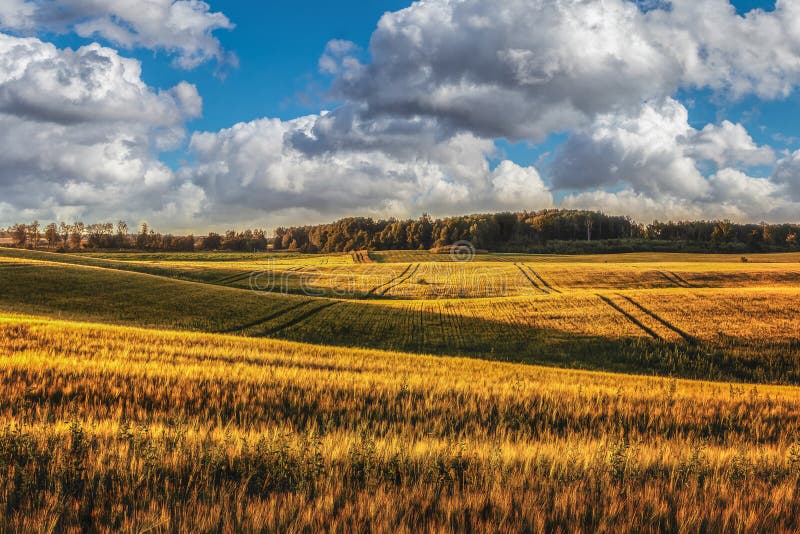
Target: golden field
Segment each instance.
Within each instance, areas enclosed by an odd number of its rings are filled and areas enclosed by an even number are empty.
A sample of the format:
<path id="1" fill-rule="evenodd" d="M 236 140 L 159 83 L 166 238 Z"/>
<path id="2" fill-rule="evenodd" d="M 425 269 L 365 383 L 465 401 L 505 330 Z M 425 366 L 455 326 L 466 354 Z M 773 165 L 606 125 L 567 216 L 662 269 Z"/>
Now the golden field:
<path id="1" fill-rule="evenodd" d="M 641 255 L 572 258 L 488 255 L 462 265 L 422 252 L 376 254 L 368 264 L 351 255 L 76 255 L 0 250 L 0 531 L 206 532 L 271 531 L 442 531 L 569 532 L 670 531 L 751 532 L 800 530 L 800 360 L 800 255 L 770 255 L 749 257 Z"/>

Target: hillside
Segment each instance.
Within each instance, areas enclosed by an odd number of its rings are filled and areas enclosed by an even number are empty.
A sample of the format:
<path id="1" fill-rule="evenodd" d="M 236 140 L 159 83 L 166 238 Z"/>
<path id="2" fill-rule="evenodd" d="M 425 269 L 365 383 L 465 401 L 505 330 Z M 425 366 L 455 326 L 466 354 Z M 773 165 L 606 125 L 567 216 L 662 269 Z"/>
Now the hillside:
<path id="1" fill-rule="evenodd" d="M 0 369 L 8 402 L 0 404 L 0 493 L 5 497 L 0 529 L 14 531 L 100 527 L 105 531 L 135 530 L 210 531 L 225 523 L 246 530 L 353 530 L 366 523 L 378 531 L 443 530 L 587 530 L 607 532 L 631 529 L 701 530 L 711 525 L 725 531 L 797 530 L 800 445 L 793 431 L 799 423 L 799 388 L 684 381 L 565 370 L 474 360 L 325 347 L 283 341 L 100 325 L 7 314 L 0 316 Z"/>
<path id="2" fill-rule="evenodd" d="M 633 256 L 606 263 L 597 258 L 588 263 L 572 258 L 502 257 L 517 261 L 435 262 L 354 264 L 350 255 L 319 256 L 289 255 L 255 261 L 234 255 L 230 260 L 198 261 L 170 257 L 120 260 L 79 255 L 46 254 L 5 250 L 0 257 L 0 310 L 108 323 L 289 339 L 320 344 L 538 363 L 568 367 L 727 380 L 792 383 L 800 381 L 800 345 L 797 334 L 800 318 L 800 266 L 795 255 L 752 257 L 747 263 L 718 261 L 715 256 L 687 262 L 685 257 Z"/>

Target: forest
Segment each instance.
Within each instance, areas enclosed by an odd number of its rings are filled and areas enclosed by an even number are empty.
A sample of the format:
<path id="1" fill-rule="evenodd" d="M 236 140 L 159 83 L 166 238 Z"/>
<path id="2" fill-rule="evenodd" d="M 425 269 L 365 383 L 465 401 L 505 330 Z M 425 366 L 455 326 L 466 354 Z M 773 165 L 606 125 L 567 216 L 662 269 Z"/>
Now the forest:
<path id="1" fill-rule="evenodd" d="M 359 250 L 427 250 L 466 241 L 476 248 L 502 252 L 620 252 L 655 250 L 701 251 L 706 250 L 725 252 L 748 251 L 793 250 L 800 246 L 800 224 L 738 224 L 727 221 L 685 221 L 655 222 L 645 225 L 624 216 L 613 216 L 590 211 L 548 209 L 534 212 L 483 214 L 434 219 L 426 215 L 414 220 L 347 218 L 325 225 L 277 228 L 273 247 L 277 250 L 295 250 L 309 252 L 335 252 Z"/>

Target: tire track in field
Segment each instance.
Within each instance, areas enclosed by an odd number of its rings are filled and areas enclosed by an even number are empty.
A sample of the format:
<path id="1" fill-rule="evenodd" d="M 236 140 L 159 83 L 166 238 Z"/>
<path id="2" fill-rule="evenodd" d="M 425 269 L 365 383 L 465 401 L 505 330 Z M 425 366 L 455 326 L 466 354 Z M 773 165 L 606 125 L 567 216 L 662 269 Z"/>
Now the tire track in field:
<path id="1" fill-rule="evenodd" d="M 549 294 L 549 292 L 538 285 L 535 281 L 525 270 L 521 265 L 515 262 L 514 264 L 537 291 L 541 291 L 545 294 Z"/>
<path id="2" fill-rule="evenodd" d="M 282 309 L 262 318 L 247 324 L 223 330 L 217 332 L 222 334 L 231 333 L 246 330 L 270 321 L 286 313 L 315 302 L 312 300 L 308 301 L 302 302 Z"/>
<path id="3" fill-rule="evenodd" d="M 645 325 L 631 314 L 627 312 L 610 299 L 597 293 L 596 296 L 609 306 L 624 316 L 631 322 L 654 339 L 658 341 L 663 341 L 663 339 L 654 331 Z"/>
<path id="4" fill-rule="evenodd" d="M 215 284 L 226 284 L 238 281 L 242 279 L 250 276 L 253 272 L 241 273 L 242 272 L 227 276 L 226 276 L 213 282 Z"/>
<path id="5" fill-rule="evenodd" d="M 671 275 L 677 280 L 681 283 L 684 284 L 684 287 L 691 288 L 696 287 L 695 285 L 691 283 L 686 280 L 681 276 L 674 272 L 670 272 Z"/>
<path id="6" fill-rule="evenodd" d="M 670 271 L 668 275 L 665 271 L 657 271 L 659 275 L 675 286 L 681 288 L 690 288 L 695 287 L 689 283 L 675 273 Z"/>
<path id="7" fill-rule="evenodd" d="M 533 276 L 534 276 L 541 282 L 543 286 L 550 290 L 550 291 L 558 293 L 562 293 L 562 291 L 554 287 L 549 283 L 542 277 L 532 268 L 530 266 L 526 265 L 527 268 Z"/>
<path id="8" fill-rule="evenodd" d="M 637 302 L 630 297 L 618 294 L 622 298 L 626 300 L 641 311 L 681 337 L 691 345 L 696 345 L 698 342 L 696 338 L 664 319 L 657 314 Z"/>
<path id="9" fill-rule="evenodd" d="M 381 288 L 390 284 L 391 284 L 397 280 L 402 277 L 412 268 L 412 264 L 409 264 L 404 271 L 403 271 L 398 275 L 385 282 L 374 287 L 368 291 L 368 295 L 372 295 Z"/>
<path id="10" fill-rule="evenodd" d="M 273 335 L 281 331 L 296 325 L 318 313 L 324 310 L 340 303 L 339 301 L 326 303 L 316 308 L 309 310 L 294 318 L 284 324 L 266 331 L 260 334 L 256 337 L 264 337 Z"/>
<path id="11" fill-rule="evenodd" d="M 659 275 L 673 286 L 678 287 L 684 287 L 678 283 L 676 280 L 674 280 L 668 276 L 665 272 L 661 271 L 656 271 L 658 275 Z"/>
<path id="12" fill-rule="evenodd" d="M 407 281 L 419 270 L 420 264 L 416 264 L 411 272 L 401 278 L 396 278 L 397 283 L 387 287 L 380 292 L 381 296 L 384 296 L 389 291 L 401 285 Z"/>

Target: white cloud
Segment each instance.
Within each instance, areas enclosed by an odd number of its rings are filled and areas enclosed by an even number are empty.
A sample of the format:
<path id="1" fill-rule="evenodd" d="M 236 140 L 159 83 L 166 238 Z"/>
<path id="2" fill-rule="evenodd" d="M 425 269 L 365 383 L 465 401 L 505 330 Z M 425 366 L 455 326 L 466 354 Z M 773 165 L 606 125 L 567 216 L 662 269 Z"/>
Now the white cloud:
<path id="1" fill-rule="evenodd" d="M 35 6 L 25 0 L 0 0 L 0 27 L 26 29 L 30 28 L 35 10 Z"/>
<path id="2" fill-rule="evenodd" d="M 743 125 L 724 120 L 720 125 L 708 124 L 691 138 L 689 142 L 691 146 L 689 150 L 690 154 L 697 159 L 713 161 L 719 167 L 739 164 L 748 166 L 769 165 L 775 162 L 775 153 L 769 146 L 757 146 Z"/>
<path id="3" fill-rule="evenodd" d="M 434 116 L 453 127 L 466 129 L 481 136 L 539 140 L 552 131 L 566 130 L 601 112 L 637 104 L 644 97 L 668 95 L 678 86 L 683 67 L 675 53 L 652 39 L 644 22 L 644 16 L 634 4 L 622 0 L 545 2 L 541 1 L 509 0 L 500 4 L 478 0 L 417 2 L 407 9 L 384 15 L 372 37 L 370 46 L 371 62 L 360 69 L 350 68 L 336 83 L 336 93 L 352 100 L 367 102 L 371 110 L 408 116 L 419 115 Z"/>
<path id="4" fill-rule="evenodd" d="M 779 160 L 776 165 L 772 175 L 773 182 L 781 186 L 783 193 L 794 200 L 800 201 L 800 149 Z"/>
<path id="5" fill-rule="evenodd" d="M 687 109 L 676 100 L 669 98 L 662 101 L 644 103 L 635 115 L 608 114 L 599 116 L 591 125 L 578 131 L 559 148 L 552 166 L 554 186 L 565 189 L 589 189 L 600 186 L 613 187 L 624 185 L 650 196 L 669 194 L 690 198 L 698 198 L 711 193 L 708 181 L 698 167 L 700 161 L 711 161 L 720 169 L 738 164 L 749 166 L 769 164 L 774 161 L 774 152 L 768 146 L 758 146 L 742 125 L 724 121 L 719 125 L 707 125 L 700 132 L 689 125 Z"/>
<path id="6" fill-rule="evenodd" d="M 417 124 L 394 121 L 363 122 L 352 114 L 343 119 L 332 113 L 324 116 L 313 115 L 285 122 L 275 119 L 266 119 L 240 124 L 222 131 L 195 134 L 190 144 L 198 163 L 183 172 L 208 193 L 212 210 L 219 213 L 294 212 L 300 210 L 330 217 L 356 212 L 378 215 L 416 215 L 423 211 L 445 215 L 484 209 L 530 208 L 551 206 L 553 199 L 535 170 L 504 161 L 492 172 L 487 158 L 495 152 L 494 144 L 467 133 L 436 139 L 436 133 Z M 339 135 L 340 120 L 346 123 L 345 135 Z"/>
<path id="7" fill-rule="evenodd" d="M 609 214 L 628 215 L 640 221 L 687 219 L 686 220 L 728 219 L 740 222 L 753 222 L 757 221 L 782 222 L 795 220 L 800 207 L 800 203 L 782 194 L 781 187 L 768 178 L 751 177 L 738 170 L 726 168 L 708 177 L 709 189 L 705 196 L 691 198 L 670 194 L 653 196 L 627 188 L 617 191 L 594 190 L 571 194 L 562 200 L 562 207 L 601 210 Z"/>
<path id="8" fill-rule="evenodd" d="M 738 164 L 753 166 L 774 162 L 774 152 L 768 147 L 757 145 L 742 125 L 724 121 L 719 125 L 708 125 L 699 131 L 689 126 L 687 109 L 673 98 L 657 103 L 644 103 L 637 114 L 630 116 L 602 115 L 590 126 L 577 132 L 558 149 L 551 168 L 555 188 L 579 190 L 563 199 L 563 206 L 597 209 L 632 215 L 642 220 L 674 218 L 728 218 L 738 220 L 793 220 L 799 206 L 787 199 L 786 186 L 796 179 L 799 164 L 796 169 L 791 157 L 781 161 L 775 174 L 768 178 L 753 177 L 730 166 Z M 717 170 L 708 176 L 701 173 L 699 166 L 702 161 L 714 162 Z M 601 188 L 617 189 L 612 192 Z"/>
<path id="9" fill-rule="evenodd" d="M 585 0 L 426 0 L 382 17 L 365 52 L 349 41 L 331 40 L 319 59 L 319 70 L 332 77 L 332 94 L 345 103 L 333 111 L 285 121 L 265 118 L 191 136 L 191 162 L 175 173 L 158 159 L 158 151 L 181 146 L 185 121 L 202 114 L 202 98 L 188 82 L 160 92 L 142 82 L 139 63 L 96 44 L 75 51 L 61 50 L 37 40 L 0 35 L 0 130 L 0 192 L 16 213 L 91 214 L 91 218 L 115 217 L 120 210 L 200 228 L 244 221 L 312 221 L 350 214 L 413 216 L 425 211 L 442 215 L 488 210 L 531 209 L 553 205 L 551 187 L 576 191 L 563 200 L 564 207 L 592 207 L 644 218 L 794 218 L 800 183 L 800 151 L 779 161 L 770 178 L 752 177 L 754 167 L 776 163 L 773 149 L 757 144 L 743 126 L 726 120 L 697 129 L 690 126 L 688 109 L 673 97 L 680 89 L 707 88 L 722 100 L 752 94 L 761 99 L 786 97 L 800 81 L 800 5 L 794 0 L 779 0 L 773 12 L 754 11 L 739 17 L 728 0 L 675 0 L 671 1 Z M 208 60 L 226 61 L 227 56 L 214 32 L 233 27 L 228 19 L 199 0 L 0 0 L 0 25 L 27 34 L 38 31 L 73 32 L 128 48 L 143 47 L 172 54 L 177 64 L 188 69 Z M 555 131 L 571 134 L 542 178 L 537 169 L 503 161 L 493 168 L 497 138 L 539 142 Z"/>
<path id="10" fill-rule="evenodd" d="M 532 206 L 537 207 L 549 207 L 553 202 L 552 196 L 536 169 L 532 166 L 522 167 L 506 159 L 491 173 L 491 184 L 496 196 L 498 204 L 502 204 L 511 210 L 519 210 L 528 209 Z"/>
<path id="11" fill-rule="evenodd" d="M 678 88 L 710 88 L 727 98 L 753 93 L 763 98 L 785 97 L 800 81 L 800 6 L 795 0 L 778 1 L 774 12 L 753 11 L 741 18 L 727 0 L 674 0 L 670 3 L 650 3 L 647 7 L 625 0 L 584 1 L 506 0 L 500 4 L 481 0 L 430 0 L 416 3 L 406 9 L 384 15 L 372 37 L 370 47 L 371 62 L 363 65 L 351 57 L 348 69 L 339 67 L 343 62 L 326 61 L 324 68 L 329 72 L 340 72 L 334 93 L 351 101 L 367 103 L 372 113 L 382 112 L 397 115 L 435 117 L 450 126 L 484 136 L 538 141 L 555 131 L 569 131 L 608 113 L 630 113 L 642 103 L 674 95 Z"/>
<path id="12" fill-rule="evenodd" d="M 129 49 L 139 47 L 164 51 L 175 56 L 175 63 L 182 68 L 192 68 L 211 59 L 222 62 L 232 59 L 223 49 L 214 32 L 221 29 L 233 29 L 233 25 L 224 14 L 212 11 L 206 2 L 193 0 L 0 0 L 0 28 L 25 31 L 42 30 L 61 32 L 72 31 L 83 37 L 105 39 L 112 43 Z"/>
<path id="13" fill-rule="evenodd" d="M 141 65 L 137 60 L 121 57 L 115 50 L 92 44 L 76 50 L 60 49 L 34 38 L 18 38 L 0 33 L 0 111 L 31 119 L 65 124 L 86 122 L 131 121 L 145 121 L 152 125 L 170 126 L 180 123 L 185 116 L 194 117 L 199 114 L 202 103 L 195 87 L 186 83 L 180 84 L 169 93 L 159 93 L 151 90 L 141 79 Z"/>
<path id="14" fill-rule="evenodd" d="M 740 169 L 775 162 L 772 148 L 757 145 L 742 125 L 726 121 L 697 130 L 690 125 L 687 108 L 671 96 L 680 88 L 707 88 L 737 97 L 751 92 L 762 98 L 781 97 L 798 82 L 800 51 L 775 41 L 793 39 L 792 7 L 782 3 L 774 13 L 757 12 L 740 18 L 729 3 L 721 0 L 675 1 L 670 9 L 659 3 L 643 8 L 626 0 L 581 1 L 508 0 L 500 4 L 476 0 L 429 0 L 383 16 L 370 41 L 369 62 L 363 63 L 353 42 L 331 40 L 319 61 L 320 70 L 334 76 L 333 93 L 348 103 L 332 113 L 284 122 L 265 119 L 194 137 L 192 144 L 199 165 L 184 171 L 209 192 L 209 202 L 220 209 L 306 210 L 331 216 L 357 212 L 400 215 L 417 212 L 450 213 L 478 210 L 532 208 L 553 203 L 549 187 L 534 168 L 522 168 L 508 161 L 491 170 L 488 161 L 496 136 L 537 142 L 553 132 L 570 131 L 570 139 L 557 152 L 550 174 L 554 187 L 580 191 L 565 198 L 564 205 L 620 206 L 638 215 L 762 217 L 782 213 L 774 180 L 750 177 Z M 717 26 L 708 25 L 700 15 L 705 7 Z M 760 57 L 765 63 L 750 66 L 747 57 Z"/>
<path id="15" fill-rule="evenodd" d="M 66 217 L 113 218 L 126 215 L 135 219 L 160 208 L 170 194 L 180 186 L 173 172 L 158 159 L 158 148 L 176 145 L 185 136 L 183 122 L 201 112 L 201 101 L 194 86 L 183 83 L 168 91 L 156 91 L 142 82 L 139 62 L 119 56 L 113 49 L 92 45 L 75 50 L 61 49 L 33 38 L 19 38 L 0 34 L 0 147 L 0 197 L 13 207 L 13 215 L 4 215 L 2 223 L 11 223 L 18 219 Z"/>
<path id="16" fill-rule="evenodd" d="M 566 189 L 586 189 L 596 187 L 613 187 L 627 183 L 636 191 L 652 196 L 667 194 L 698 196 L 707 193 L 707 183 L 693 159 L 686 154 L 686 142 L 695 133 L 688 123 L 688 113 L 685 107 L 673 99 L 667 99 L 659 103 L 649 103 L 642 105 L 638 113 L 631 116 L 612 114 L 600 115 L 591 126 L 576 133 L 559 149 L 552 167 L 554 186 Z"/>
<path id="17" fill-rule="evenodd" d="M 572 194 L 564 198 L 561 204 L 564 208 L 601 210 L 612 215 L 625 215 L 630 216 L 637 220 L 649 222 L 655 220 L 700 219 L 712 217 L 703 213 L 702 207 L 677 197 L 664 195 L 657 200 L 645 194 L 636 192 L 630 189 L 624 189 L 616 192 L 596 190 Z"/>
<path id="18" fill-rule="evenodd" d="M 735 7 L 727 0 L 671 0 L 669 11 L 654 11 L 648 14 L 654 26 L 660 26 L 664 38 L 690 42 L 694 52 L 684 75 L 684 84 L 715 89 L 735 98 L 752 93 L 764 98 L 787 97 L 800 81 L 800 4 L 795 0 L 777 0 L 774 11 L 752 10 L 742 16 L 737 15 Z"/>

